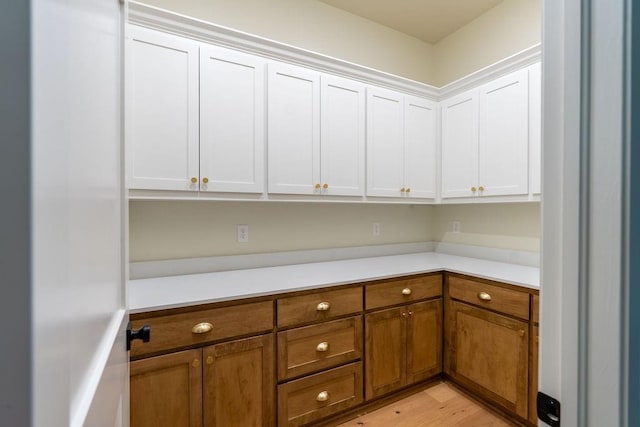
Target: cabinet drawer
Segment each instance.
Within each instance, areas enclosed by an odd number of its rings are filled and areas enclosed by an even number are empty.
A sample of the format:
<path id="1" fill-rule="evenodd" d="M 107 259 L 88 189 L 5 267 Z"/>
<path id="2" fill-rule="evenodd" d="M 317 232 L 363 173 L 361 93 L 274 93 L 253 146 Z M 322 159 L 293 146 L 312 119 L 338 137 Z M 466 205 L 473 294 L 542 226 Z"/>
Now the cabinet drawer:
<path id="1" fill-rule="evenodd" d="M 279 327 L 283 327 L 315 321 L 321 320 L 325 320 L 362 311 L 362 287 L 355 287 L 351 288 L 334 290 L 329 290 L 306 295 L 277 299 L 277 322 Z"/>
<path id="2" fill-rule="evenodd" d="M 373 309 L 435 297 L 442 295 L 442 275 L 440 273 L 431 275 L 402 279 L 386 281 L 382 283 L 368 285 L 365 287 L 366 303 L 366 310 Z"/>
<path id="3" fill-rule="evenodd" d="M 529 319 L 529 294 L 527 293 L 492 285 L 489 285 L 481 282 L 454 276 L 449 276 L 448 280 L 449 286 L 449 294 L 452 298 L 467 302 L 476 305 L 524 319 Z"/>
<path id="4" fill-rule="evenodd" d="M 279 419 L 278 427 L 305 425 L 313 421 L 354 406 L 362 402 L 362 366 L 360 361 L 349 365 L 327 371 L 283 384 L 278 387 L 278 415 Z"/>
<path id="5" fill-rule="evenodd" d="M 151 340 L 147 344 L 137 340 L 132 342 L 131 357 L 161 352 L 167 350 L 195 345 L 238 336 L 268 331 L 273 328 L 273 305 L 271 301 L 252 303 L 156 317 L 144 318 L 132 321 L 133 328 L 138 328 L 147 323 L 151 328 Z M 212 326 L 208 332 L 196 333 L 192 330 L 197 324 L 208 323 Z"/>
<path id="6" fill-rule="evenodd" d="M 352 318 L 328 322 L 316 325 L 293 329 L 278 333 L 278 378 L 281 380 L 336 366 L 340 364 L 359 359 L 362 354 L 362 315 Z"/>

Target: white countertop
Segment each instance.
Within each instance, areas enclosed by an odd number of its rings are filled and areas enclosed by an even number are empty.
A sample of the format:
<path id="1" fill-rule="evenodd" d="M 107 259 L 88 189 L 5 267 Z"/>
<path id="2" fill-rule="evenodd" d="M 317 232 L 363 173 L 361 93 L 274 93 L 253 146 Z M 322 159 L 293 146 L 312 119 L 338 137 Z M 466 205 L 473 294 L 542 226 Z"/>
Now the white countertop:
<path id="1" fill-rule="evenodd" d="M 293 265 L 154 278 L 130 280 L 128 286 L 128 302 L 131 313 L 135 313 L 254 297 L 271 295 L 295 291 L 396 277 L 411 274 L 445 271 L 470 275 L 539 290 L 539 268 L 431 252 L 420 253 Z"/>

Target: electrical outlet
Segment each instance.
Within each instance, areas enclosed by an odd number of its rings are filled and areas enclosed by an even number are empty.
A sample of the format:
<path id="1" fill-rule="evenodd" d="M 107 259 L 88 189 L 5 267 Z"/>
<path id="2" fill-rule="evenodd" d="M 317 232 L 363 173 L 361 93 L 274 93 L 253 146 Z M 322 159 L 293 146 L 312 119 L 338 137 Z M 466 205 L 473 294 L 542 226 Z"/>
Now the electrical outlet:
<path id="1" fill-rule="evenodd" d="M 380 236 L 381 234 L 381 227 L 380 223 L 373 223 L 373 235 L 376 236 Z"/>
<path id="2" fill-rule="evenodd" d="M 237 225 L 237 242 L 241 243 L 245 243 L 249 241 L 249 226 L 244 224 L 241 224 Z"/>
<path id="3" fill-rule="evenodd" d="M 452 221 L 452 232 L 455 233 L 460 233 L 461 231 L 461 222 L 459 221 Z"/>

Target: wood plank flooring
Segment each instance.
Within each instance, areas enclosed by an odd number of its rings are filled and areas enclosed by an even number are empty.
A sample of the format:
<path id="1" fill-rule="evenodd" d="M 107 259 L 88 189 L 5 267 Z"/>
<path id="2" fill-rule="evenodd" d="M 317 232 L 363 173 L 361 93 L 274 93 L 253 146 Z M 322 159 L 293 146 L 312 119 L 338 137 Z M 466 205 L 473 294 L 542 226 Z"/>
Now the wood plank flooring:
<path id="1" fill-rule="evenodd" d="M 483 407 L 446 382 L 441 382 L 429 388 L 377 410 L 354 419 L 340 425 L 337 427 L 430 427 L 445 426 L 450 427 L 501 427 L 514 425 Z"/>

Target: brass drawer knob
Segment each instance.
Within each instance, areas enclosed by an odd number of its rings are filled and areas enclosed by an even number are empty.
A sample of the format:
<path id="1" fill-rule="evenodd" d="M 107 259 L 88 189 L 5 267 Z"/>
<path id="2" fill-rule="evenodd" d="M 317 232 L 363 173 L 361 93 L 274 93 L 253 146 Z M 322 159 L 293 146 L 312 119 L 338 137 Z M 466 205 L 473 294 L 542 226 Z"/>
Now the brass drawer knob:
<path id="1" fill-rule="evenodd" d="M 315 189 L 319 189 L 321 188 L 321 184 L 319 183 L 318 183 L 314 185 Z"/>
<path id="2" fill-rule="evenodd" d="M 483 192 L 485 190 L 484 186 L 479 186 L 478 190 L 481 192 Z"/>
<path id="3" fill-rule="evenodd" d="M 412 190 L 409 188 L 408 188 L 406 189 L 406 193 L 408 193 Z"/>
<path id="4" fill-rule="evenodd" d="M 328 391 L 322 391 L 317 395 L 316 400 L 319 402 L 324 402 L 328 400 L 329 399 L 329 395 Z"/>
<path id="5" fill-rule="evenodd" d="M 330 308 L 330 303 L 328 302 L 320 302 L 317 306 L 317 311 L 328 311 Z"/>
<path id="6" fill-rule="evenodd" d="M 205 184 L 206 184 L 210 181 L 209 180 L 207 177 L 203 177 L 205 178 L 202 178 L 202 182 Z"/>
<path id="7" fill-rule="evenodd" d="M 404 288 L 402 291 L 402 295 L 403 295 L 407 296 L 412 294 L 412 290 L 409 288 Z"/>
<path id="8" fill-rule="evenodd" d="M 329 347 L 329 344 L 326 342 L 322 342 L 317 345 L 316 350 L 318 352 L 324 352 L 328 351 Z"/>
<path id="9" fill-rule="evenodd" d="M 328 187 L 329 187 L 327 183 L 326 182 L 323 186 L 323 189 L 328 189 Z"/>
<path id="10" fill-rule="evenodd" d="M 203 323 L 199 323 L 192 327 L 192 333 L 197 334 L 202 334 L 210 332 L 214 326 L 210 323 L 206 322 L 201 322 Z"/>
<path id="11" fill-rule="evenodd" d="M 404 187 L 400 189 L 400 192 L 404 193 L 406 190 Z"/>
<path id="12" fill-rule="evenodd" d="M 520 337 L 524 337 L 525 333 L 526 332 L 522 329 L 519 330 L 519 335 Z"/>
<path id="13" fill-rule="evenodd" d="M 478 298 L 483 301 L 491 301 L 491 295 L 483 291 L 478 293 Z"/>
<path id="14" fill-rule="evenodd" d="M 471 187 L 471 190 L 474 194 L 477 190 L 476 187 Z"/>
<path id="15" fill-rule="evenodd" d="M 194 184 L 198 182 L 198 179 L 195 177 L 193 177 L 190 179 L 191 183 L 195 183 Z"/>
<path id="16" fill-rule="evenodd" d="M 214 360 L 213 356 L 208 356 L 206 360 L 206 364 L 209 365 L 213 364 Z"/>
<path id="17" fill-rule="evenodd" d="M 192 363 L 192 367 L 197 368 L 200 366 L 200 362 L 199 359 L 194 359 Z"/>

